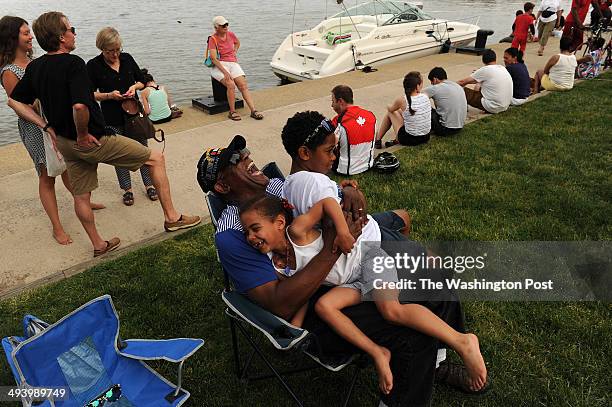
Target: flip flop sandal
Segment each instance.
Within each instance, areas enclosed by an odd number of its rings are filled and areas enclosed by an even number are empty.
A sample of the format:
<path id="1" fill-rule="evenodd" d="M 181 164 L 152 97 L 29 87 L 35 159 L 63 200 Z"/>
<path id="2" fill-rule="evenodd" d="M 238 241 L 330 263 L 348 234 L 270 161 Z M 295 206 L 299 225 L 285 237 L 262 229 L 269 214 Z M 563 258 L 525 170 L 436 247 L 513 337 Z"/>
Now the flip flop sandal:
<path id="1" fill-rule="evenodd" d="M 153 187 L 147 189 L 147 193 L 148 197 L 151 201 L 157 201 L 158 199 L 158 195 L 156 189 Z"/>
<path id="2" fill-rule="evenodd" d="M 134 203 L 134 196 L 132 192 L 128 191 L 123 194 L 123 201 L 124 205 L 128 206 L 132 206 Z"/>
<path id="3" fill-rule="evenodd" d="M 105 254 L 118 248 L 120 244 L 120 239 L 116 237 L 115 237 L 110 240 L 111 241 L 106 241 L 106 247 L 103 249 L 95 249 L 94 252 L 94 257 L 98 257 Z"/>
<path id="4" fill-rule="evenodd" d="M 255 110 L 256 111 L 251 112 L 250 117 L 256 120 L 261 120 L 265 117 L 261 113 Z"/>
<path id="5" fill-rule="evenodd" d="M 395 140 L 393 140 L 385 142 L 385 146 L 386 148 L 391 147 L 400 143 L 399 142 L 396 138 Z"/>
<path id="6" fill-rule="evenodd" d="M 228 114 L 228 118 L 234 121 L 240 121 L 241 119 L 240 115 L 238 114 L 234 111 L 235 112 L 229 112 Z"/>

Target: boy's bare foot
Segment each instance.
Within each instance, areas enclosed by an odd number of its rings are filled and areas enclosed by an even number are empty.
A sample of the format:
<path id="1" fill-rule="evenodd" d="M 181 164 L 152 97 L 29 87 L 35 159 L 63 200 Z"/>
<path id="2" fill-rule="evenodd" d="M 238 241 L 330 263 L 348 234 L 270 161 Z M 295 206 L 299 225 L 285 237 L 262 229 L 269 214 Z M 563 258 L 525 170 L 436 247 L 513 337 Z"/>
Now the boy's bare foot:
<path id="1" fill-rule="evenodd" d="M 471 381 L 470 389 L 473 391 L 478 391 L 485 385 L 487 377 L 487 371 L 485 363 L 480 351 L 478 337 L 473 334 L 463 334 L 460 343 L 461 343 L 456 350 L 460 355 L 465 365 L 466 369 Z"/>
<path id="2" fill-rule="evenodd" d="M 71 237 L 63 230 L 59 230 L 61 231 L 53 231 L 52 235 L 55 240 L 61 245 L 68 245 L 74 242 L 72 240 Z"/>
<path id="3" fill-rule="evenodd" d="M 105 205 L 98 203 L 91 202 L 90 205 L 91 209 L 94 210 L 98 210 L 105 209 L 106 207 Z"/>
<path id="4" fill-rule="evenodd" d="M 393 377 L 390 366 L 391 353 L 388 349 L 384 347 L 380 347 L 380 353 L 375 357 L 373 357 L 379 380 L 379 385 L 380 389 L 383 394 L 389 394 L 392 389 L 393 385 Z"/>

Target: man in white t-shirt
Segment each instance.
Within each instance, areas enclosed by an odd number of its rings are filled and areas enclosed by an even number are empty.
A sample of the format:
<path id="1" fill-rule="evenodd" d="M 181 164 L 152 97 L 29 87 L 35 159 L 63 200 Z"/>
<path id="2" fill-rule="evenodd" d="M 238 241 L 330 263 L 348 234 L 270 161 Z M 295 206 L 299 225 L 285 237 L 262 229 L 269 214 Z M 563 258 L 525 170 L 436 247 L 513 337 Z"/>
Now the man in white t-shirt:
<path id="1" fill-rule="evenodd" d="M 538 51 L 538 55 L 543 56 L 544 49 L 551 34 L 553 29 L 558 26 L 562 14 L 562 10 L 560 6 L 560 0 L 542 0 L 535 19 L 539 21 L 537 27 L 540 46 Z"/>
<path id="2" fill-rule="evenodd" d="M 486 112 L 494 114 L 500 113 L 508 109 L 512 100 L 513 92 L 513 83 L 512 78 L 505 67 L 496 63 L 496 55 L 493 50 L 487 49 L 482 56 L 482 60 L 485 65 L 472 73 L 472 75 L 457 82 L 464 90 L 468 104 Z M 464 86 L 470 84 L 478 84 L 480 89 L 471 89 Z"/>

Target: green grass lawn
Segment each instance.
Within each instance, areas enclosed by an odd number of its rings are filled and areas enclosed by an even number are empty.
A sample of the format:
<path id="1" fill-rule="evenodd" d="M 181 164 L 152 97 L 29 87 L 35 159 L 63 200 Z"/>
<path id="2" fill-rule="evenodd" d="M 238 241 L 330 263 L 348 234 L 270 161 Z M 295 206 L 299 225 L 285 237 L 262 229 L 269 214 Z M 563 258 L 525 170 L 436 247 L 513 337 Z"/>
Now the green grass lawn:
<path id="1" fill-rule="evenodd" d="M 368 174 L 357 177 L 369 200 L 370 212 L 392 208 L 407 208 L 413 216 L 413 237 L 418 240 L 609 240 L 612 235 L 609 219 L 611 212 L 611 123 L 612 74 L 580 85 L 571 92 L 546 96 L 526 105 L 468 125 L 460 136 L 449 139 L 434 138 L 428 145 L 400 150 L 401 169 L 393 175 Z M 184 385 L 192 393 L 191 406 L 265 405 L 291 405 L 276 381 L 241 384 L 233 374 L 229 328 L 220 296 L 222 278 L 214 250 L 211 225 L 206 225 L 167 241 L 137 251 L 101 265 L 69 279 L 0 302 L 0 336 L 20 334 L 23 314 L 32 313 L 52 323 L 90 299 L 106 293 L 111 294 L 121 319 L 122 338 L 203 337 L 207 343 L 187 364 Z M 608 303 L 527 303 L 473 302 L 464 304 L 468 329 L 479 335 L 483 353 L 494 380 L 494 389 L 482 398 L 469 397 L 442 387 L 436 389 L 433 406 L 611 406 L 612 306 Z M 290 383 L 309 405 L 339 405 L 350 375 L 317 370 L 290 378 Z M 372 406 L 377 400 L 375 372 L 371 367 L 361 373 L 351 405 Z M 14 383 L 5 361 L 0 362 L 0 386 Z M 155 363 L 170 379 L 175 380 L 173 366 Z M 302 359 L 298 356 L 286 363 L 290 365 Z"/>

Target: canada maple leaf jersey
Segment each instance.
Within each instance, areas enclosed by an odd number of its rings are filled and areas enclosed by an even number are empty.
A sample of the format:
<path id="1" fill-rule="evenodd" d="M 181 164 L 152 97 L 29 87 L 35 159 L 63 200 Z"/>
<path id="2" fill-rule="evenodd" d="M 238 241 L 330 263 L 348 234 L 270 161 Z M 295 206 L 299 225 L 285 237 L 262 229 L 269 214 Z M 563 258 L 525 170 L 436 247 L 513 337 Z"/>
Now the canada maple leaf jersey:
<path id="1" fill-rule="evenodd" d="M 336 171 L 341 174 L 348 175 L 352 175 L 361 173 L 372 167 L 374 159 L 374 149 L 376 125 L 376 118 L 373 113 L 358 106 L 353 106 L 348 107 L 344 114 L 336 116 L 333 120 L 333 124 L 337 126 L 336 133 L 338 137 L 338 159 Z M 341 123 L 337 123 L 339 118 L 341 118 Z"/>

